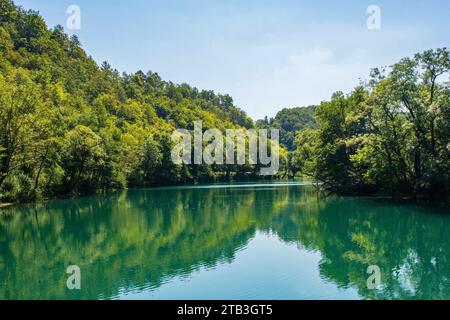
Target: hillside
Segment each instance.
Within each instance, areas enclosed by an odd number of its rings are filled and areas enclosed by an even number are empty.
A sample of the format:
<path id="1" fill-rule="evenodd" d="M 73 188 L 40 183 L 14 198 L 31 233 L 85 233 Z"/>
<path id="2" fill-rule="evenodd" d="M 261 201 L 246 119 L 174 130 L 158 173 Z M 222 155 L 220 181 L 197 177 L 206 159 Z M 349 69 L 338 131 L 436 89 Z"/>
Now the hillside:
<path id="1" fill-rule="evenodd" d="M 105 62 L 100 67 L 82 48 L 77 36 L 68 37 L 60 25 L 50 30 L 37 12 L 24 10 L 9 0 L 0 0 L 0 201 L 32 200 L 37 198 L 87 193 L 130 186 L 144 186 L 192 182 L 217 179 L 224 175 L 231 177 L 230 170 L 237 177 L 255 173 L 254 168 L 243 166 L 176 166 L 170 160 L 171 141 L 170 136 L 176 128 L 192 129 L 194 120 L 202 120 L 204 128 L 217 128 L 254 127 L 253 121 L 242 110 L 235 106 L 230 96 L 197 89 L 185 84 L 178 85 L 161 79 L 157 73 L 140 71 L 134 74 L 121 74 Z"/>
<path id="2" fill-rule="evenodd" d="M 290 151 L 295 150 L 295 138 L 297 132 L 310 128 L 314 128 L 316 125 L 316 121 L 314 114 L 317 107 L 315 106 L 309 106 L 307 107 L 285 108 L 278 112 L 275 117 L 268 120 L 267 117 L 263 120 L 258 120 L 256 124 L 261 128 L 280 128 L 280 143 Z"/>

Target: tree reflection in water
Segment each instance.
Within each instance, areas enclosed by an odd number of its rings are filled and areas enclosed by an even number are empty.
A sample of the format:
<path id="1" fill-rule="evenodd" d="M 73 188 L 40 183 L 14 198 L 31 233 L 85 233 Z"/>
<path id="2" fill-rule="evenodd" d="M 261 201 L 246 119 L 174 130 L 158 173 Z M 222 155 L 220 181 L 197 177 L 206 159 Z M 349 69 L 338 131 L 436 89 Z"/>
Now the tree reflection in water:
<path id="1" fill-rule="evenodd" d="M 132 290 L 151 290 L 174 277 L 188 275 L 202 267 L 213 268 L 220 264 L 233 262 L 236 252 L 250 241 L 258 231 L 274 233 L 285 243 L 294 243 L 302 249 L 320 252 L 322 259 L 318 267 L 321 277 L 343 288 L 354 287 L 363 298 L 374 299 L 450 299 L 450 293 L 450 216 L 444 214 L 448 207 L 431 207 L 355 198 L 319 197 L 311 187 L 262 185 L 227 188 L 171 188 L 147 190 L 132 190 L 116 194 L 72 200 L 58 200 L 35 206 L 22 206 L 3 210 L 0 215 L 0 299 L 51 299 L 72 298 L 91 299 L 116 297 L 120 292 Z M 83 283 L 89 283 L 81 291 L 68 293 L 65 285 L 67 277 L 65 270 L 71 264 L 79 265 L 82 271 Z M 382 287 L 378 290 L 367 290 L 368 265 L 378 265 L 382 272 Z"/>

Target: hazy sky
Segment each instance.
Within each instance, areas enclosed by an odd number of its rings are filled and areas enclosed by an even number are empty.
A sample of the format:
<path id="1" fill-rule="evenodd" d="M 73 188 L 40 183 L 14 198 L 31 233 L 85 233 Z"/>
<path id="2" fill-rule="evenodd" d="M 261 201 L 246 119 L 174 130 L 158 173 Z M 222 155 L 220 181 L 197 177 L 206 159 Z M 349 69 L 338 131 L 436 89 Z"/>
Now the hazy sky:
<path id="1" fill-rule="evenodd" d="M 393 0 L 384 1 L 346 0 L 273 1 L 259 0 L 67 0 L 16 0 L 17 4 L 39 11 L 51 28 L 58 23 L 65 27 L 68 16 L 66 12 L 68 5 L 78 5 L 81 10 L 81 29 L 67 32 L 77 34 L 85 50 L 98 62 L 107 61 L 117 70 L 130 72 L 151 70 L 159 73 L 163 79 L 179 83 L 185 82 L 201 89 L 211 89 L 217 92 L 230 94 L 234 99 L 235 103 L 255 119 L 275 115 L 281 108 L 316 104 L 330 97 L 334 90 L 348 92 L 362 79 L 366 79 L 372 67 L 392 64 L 401 58 L 431 48 L 450 46 L 450 1 L 438 0 L 419 1 Z M 366 12 L 368 5 L 378 5 L 381 9 L 381 30 L 369 30 L 365 24 L 369 16 Z"/>

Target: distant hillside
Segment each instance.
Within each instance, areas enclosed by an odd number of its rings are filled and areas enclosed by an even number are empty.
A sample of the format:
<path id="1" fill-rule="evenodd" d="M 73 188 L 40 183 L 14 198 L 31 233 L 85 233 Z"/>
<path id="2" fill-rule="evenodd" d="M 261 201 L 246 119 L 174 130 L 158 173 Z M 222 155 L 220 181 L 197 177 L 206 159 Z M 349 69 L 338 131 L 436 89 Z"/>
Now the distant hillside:
<path id="1" fill-rule="evenodd" d="M 295 149 L 295 136 L 296 132 L 309 128 L 315 128 L 316 124 L 316 120 L 314 117 L 314 113 L 317 107 L 315 105 L 306 107 L 286 108 L 278 112 L 275 118 L 260 120 L 256 122 L 257 126 L 261 128 L 280 128 L 280 143 L 291 151 Z"/>

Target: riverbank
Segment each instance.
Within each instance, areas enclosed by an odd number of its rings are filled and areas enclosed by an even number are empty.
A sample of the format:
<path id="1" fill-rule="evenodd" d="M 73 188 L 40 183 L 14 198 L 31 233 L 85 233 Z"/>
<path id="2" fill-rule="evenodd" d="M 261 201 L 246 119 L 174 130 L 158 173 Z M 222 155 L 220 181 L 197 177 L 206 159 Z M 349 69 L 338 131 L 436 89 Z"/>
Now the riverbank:
<path id="1" fill-rule="evenodd" d="M 180 188 L 187 187 L 200 187 L 204 185 L 210 186 L 215 185 L 220 186 L 224 184 L 234 184 L 238 185 L 242 183 L 261 183 L 269 181 L 272 182 L 305 182 L 311 180 L 297 177 L 293 179 L 267 179 L 263 178 L 261 179 L 223 180 L 219 179 L 214 182 L 203 182 L 188 184 L 157 184 L 150 186 L 136 186 L 127 188 L 106 190 L 90 193 L 71 195 L 63 195 L 32 200 L 32 201 L 7 202 L 3 203 L 0 202 L 0 210 L 20 205 L 29 204 L 34 204 L 43 203 L 54 200 L 67 200 L 100 195 L 107 193 L 121 192 L 129 190 L 152 189 L 156 189 L 166 187 L 176 187 Z M 448 204 L 450 203 L 450 198 L 444 198 L 438 197 L 434 199 L 410 196 L 400 195 L 372 194 L 368 193 L 348 194 L 341 194 L 334 192 L 329 192 L 325 189 L 317 187 L 321 185 L 311 181 L 311 185 L 316 187 L 316 190 L 317 193 L 321 193 L 328 197 L 334 195 L 346 198 L 357 198 L 364 199 L 364 198 L 376 200 L 397 202 L 427 205 Z"/>
<path id="2" fill-rule="evenodd" d="M 164 187 L 172 187 L 195 186 L 206 184 L 236 183 L 244 183 L 255 182 L 255 183 L 267 181 L 297 181 L 297 179 L 281 179 L 278 177 L 269 178 L 263 176 L 259 177 L 240 177 L 238 178 L 232 177 L 228 179 L 224 176 L 222 177 L 218 177 L 213 181 L 208 181 L 208 180 L 189 183 L 155 183 L 151 185 L 137 185 L 121 188 L 115 188 L 105 189 L 89 192 L 73 194 L 61 194 L 47 197 L 23 200 L 19 200 L 12 202 L 10 198 L 3 204 L 0 199 L 0 209 L 18 205 L 27 204 L 41 203 L 54 200 L 59 200 L 74 199 L 105 194 L 105 193 L 120 192 L 128 190 L 149 189 L 154 189 Z"/>

